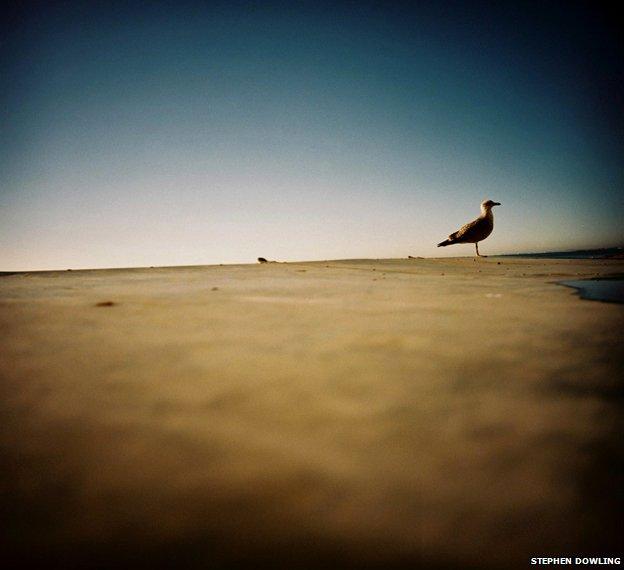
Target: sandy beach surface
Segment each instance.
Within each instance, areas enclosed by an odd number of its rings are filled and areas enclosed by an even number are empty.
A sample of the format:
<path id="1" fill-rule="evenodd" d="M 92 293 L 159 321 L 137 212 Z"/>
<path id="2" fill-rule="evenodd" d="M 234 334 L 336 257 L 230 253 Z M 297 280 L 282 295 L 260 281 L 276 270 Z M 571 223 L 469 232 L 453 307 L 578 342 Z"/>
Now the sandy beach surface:
<path id="1" fill-rule="evenodd" d="M 586 301 L 556 281 L 624 273 L 624 260 L 558 260 L 491 257 L 478 260 L 470 258 L 381 260 L 21 273 L 0 276 L 0 428 L 3 555 L 42 567 L 85 568 L 521 568 L 536 556 L 614 555 L 623 523 L 622 384 L 624 305 Z"/>

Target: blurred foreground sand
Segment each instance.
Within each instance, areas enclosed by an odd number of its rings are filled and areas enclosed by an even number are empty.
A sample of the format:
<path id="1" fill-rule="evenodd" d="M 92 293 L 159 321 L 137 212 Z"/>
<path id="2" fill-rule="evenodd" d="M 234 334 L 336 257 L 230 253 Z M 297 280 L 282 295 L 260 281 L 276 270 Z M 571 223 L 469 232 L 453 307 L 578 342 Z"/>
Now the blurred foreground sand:
<path id="1" fill-rule="evenodd" d="M 386 568 L 508 568 L 528 566 L 529 556 L 614 554 L 622 523 L 622 382 L 624 306 L 580 300 L 573 290 L 553 284 L 558 280 L 624 272 L 623 260 L 461 259 L 365 260 L 259 265 L 26 273 L 0 277 L 0 426 L 3 554 L 46 567 L 159 568 L 163 567 Z"/>

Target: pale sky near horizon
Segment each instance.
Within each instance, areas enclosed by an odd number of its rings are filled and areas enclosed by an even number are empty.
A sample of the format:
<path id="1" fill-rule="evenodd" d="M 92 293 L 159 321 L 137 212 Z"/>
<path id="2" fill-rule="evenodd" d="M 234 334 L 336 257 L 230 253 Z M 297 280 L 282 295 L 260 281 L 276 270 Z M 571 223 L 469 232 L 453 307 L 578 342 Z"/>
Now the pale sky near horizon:
<path id="1" fill-rule="evenodd" d="M 11 14 L 2 30 L 0 69 L 2 75 L 0 147 L 0 271 L 254 262 L 258 256 L 284 261 L 342 258 L 473 255 L 473 245 L 436 248 L 436 244 L 479 213 L 479 202 L 488 197 L 504 204 L 495 210 L 495 231 L 479 248 L 485 254 L 622 246 L 624 215 L 621 116 L 622 49 L 610 13 L 572 2 L 556 2 L 546 9 L 537 3 L 431 2 L 155 2 L 147 3 L 109 2 L 25 3 Z"/>

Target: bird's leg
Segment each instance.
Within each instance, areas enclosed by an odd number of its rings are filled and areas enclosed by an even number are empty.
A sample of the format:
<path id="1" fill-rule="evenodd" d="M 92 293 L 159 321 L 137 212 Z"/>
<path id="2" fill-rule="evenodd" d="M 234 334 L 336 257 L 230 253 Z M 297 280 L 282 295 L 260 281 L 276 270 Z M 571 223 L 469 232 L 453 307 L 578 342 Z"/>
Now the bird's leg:
<path id="1" fill-rule="evenodd" d="M 478 248 L 478 242 L 475 242 L 476 254 L 479 258 L 480 256 Z"/>

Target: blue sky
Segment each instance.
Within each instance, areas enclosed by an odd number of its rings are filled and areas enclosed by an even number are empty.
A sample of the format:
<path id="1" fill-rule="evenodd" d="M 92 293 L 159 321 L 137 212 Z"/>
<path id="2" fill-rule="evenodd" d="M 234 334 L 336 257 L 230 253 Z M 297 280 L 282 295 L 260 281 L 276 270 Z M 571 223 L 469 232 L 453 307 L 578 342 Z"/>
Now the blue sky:
<path id="1" fill-rule="evenodd" d="M 536 3 L 247 2 L 45 3 L 15 9 L 3 31 L 1 62 L 3 79 L 0 143 L 0 270 L 253 262 L 259 256 L 280 260 L 473 254 L 471 246 L 437 249 L 434 244 L 475 216 L 484 197 L 500 201 L 494 233 L 480 249 L 486 254 L 621 245 L 623 212 L 620 119 L 622 54 L 608 13 L 568 2 L 552 3 L 547 10 Z"/>

